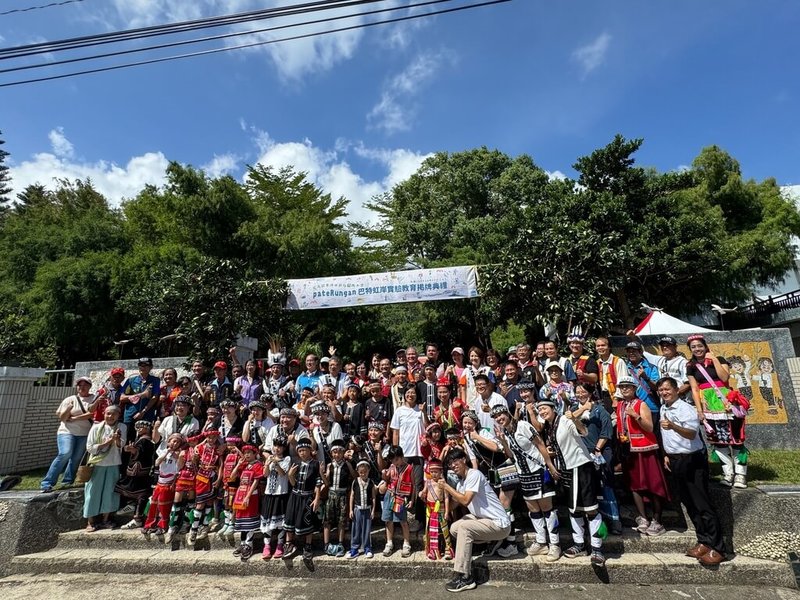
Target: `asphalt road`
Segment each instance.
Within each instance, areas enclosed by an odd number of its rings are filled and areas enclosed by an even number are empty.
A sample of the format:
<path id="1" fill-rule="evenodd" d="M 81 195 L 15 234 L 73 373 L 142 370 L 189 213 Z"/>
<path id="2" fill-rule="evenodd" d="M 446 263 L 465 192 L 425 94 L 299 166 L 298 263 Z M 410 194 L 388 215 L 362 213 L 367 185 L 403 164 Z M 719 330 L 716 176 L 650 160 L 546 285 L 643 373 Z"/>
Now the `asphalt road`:
<path id="1" fill-rule="evenodd" d="M 88 573 L 84 574 L 14 575 L 0 579 L 0 599 L 9 600 L 39 598 L 67 598 L 71 600 L 102 600 L 129 599 L 186 600 L 190 598 L 281 600 L 288 598 L 295 600 L 354 600 L 358 599 L 383 600 L 394 598 L 409 600 L 449 597 L 443 586 L 445 582 L 413 581 L 306 579 L 251 577 L 218 577 L 186 573 L 140 577 Z M 624 597 L 651 600 L 800 600 L 800 591 L 787 589 L 749 586 L 604 585 L 598 584 L 578 585 L 507 584 L 499 582 L 490 582 L 470 591 L 462 592 L 458 596 L 478 600 L 619 600 Z"/>

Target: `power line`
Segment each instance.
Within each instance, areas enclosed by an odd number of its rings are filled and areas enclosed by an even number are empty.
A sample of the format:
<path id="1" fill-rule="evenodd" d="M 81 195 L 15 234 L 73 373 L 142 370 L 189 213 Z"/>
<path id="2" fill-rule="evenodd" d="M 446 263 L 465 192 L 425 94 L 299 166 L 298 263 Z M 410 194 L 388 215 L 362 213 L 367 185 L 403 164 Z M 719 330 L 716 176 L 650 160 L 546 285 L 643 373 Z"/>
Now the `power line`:
<path id="1" fill-rule="evenodd" d="M 9 15 L 15 13 L 21 13 L 61 6 L 62 6 L 74 3 L 82 2 L 85 0 L 65 0 L 58 2 L 52 2 L 48 4 L 41 5 L 24 8 L 20 8 L 7 10 L 3 12 L 0 12 L 0 16 Z"/>
<path id="2" fill-rule="evenodd" d="M 0 69 L 0 74 L 55 66 L 136 53 L 207 42 L 241 36 L 246 36 L 270 32 L 302 26 L 314 25 L 346 19 L 373 15 L 393 11 L 416 8 L 450 2 L 454 0 L 426 0 L 426 1 L 408 5 L 391 7 L 308 21 L 245 31 L 241 31 L 167 43 L 74 58 L 22 66 Z"/>
<path id="3" fill-rule="evenodd" d="M 21 57 L 44 53 L 48 53 L 122 41 L 134 40 L 149 37 L 179 33 L 212 27 L 216 27 L 281 16 L 285 14 L 291 15 L 383 1 L 384 0 L 318 0 L 284 7 L 276 7 L 227 15 L 221 15 L 186 21 L 76 37 L 52 42 L 43 42 L 0 49 L 0 59 Z"/>
<path id="4" fill-rule="evenodd" d="M 0 84 L 0 88 L 10 87 L 33 83 L 48 81 L 127 68 L 202 56 L 241 49 L 264 46 L 272 44 L 303 39 L 355 30 L 380 25 L 402 22 L 439 15 L 452 13 L 509 2 L 512 0 L 487 0 L 487 1 L 414 15 L 410 15 L 328 30 L 245 44 L 235 46 L 223 47 L 170 56 L 108 66 L 61 74 L 4 83 Z M 297 26 L 304 25 L 300 22 Z"/>

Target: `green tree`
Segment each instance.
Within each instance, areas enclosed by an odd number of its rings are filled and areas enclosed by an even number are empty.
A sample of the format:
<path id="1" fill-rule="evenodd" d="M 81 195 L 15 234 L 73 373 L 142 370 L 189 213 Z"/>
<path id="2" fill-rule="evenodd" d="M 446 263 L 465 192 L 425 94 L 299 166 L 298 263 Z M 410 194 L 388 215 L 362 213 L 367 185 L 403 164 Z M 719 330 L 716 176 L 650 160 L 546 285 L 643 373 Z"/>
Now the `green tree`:
<path id="1" fill-rule="evenodd" d="M 6 163 L 9 153 L 1 147 L 6 143 L 1 137 L 0 140 L 0 217 L 4 216 L 9 209 L 8 204 L 10 201 L 11 186 L 10 185 L 11 181 L 10 170 Z M 0 131 L 0 135 L 2 135 L 2 131 Z"/>

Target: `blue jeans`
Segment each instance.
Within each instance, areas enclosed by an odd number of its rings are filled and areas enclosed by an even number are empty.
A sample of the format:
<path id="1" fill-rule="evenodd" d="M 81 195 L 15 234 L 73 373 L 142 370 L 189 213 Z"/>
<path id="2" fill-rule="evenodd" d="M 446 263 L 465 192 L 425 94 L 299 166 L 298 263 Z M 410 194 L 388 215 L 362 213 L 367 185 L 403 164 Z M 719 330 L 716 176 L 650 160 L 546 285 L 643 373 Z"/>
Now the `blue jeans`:
<path id="1" fill-rule="evenodd" d="M 86 444 L 87 436 L 77 436 L 70 434 L 57 434 L 57 440 L 58 454 L 53 461 L 45 477 L 40 484 L 41 489 L 53 488 L 56 484 L 60 475 L 66 470 L 62 483 L 66 484 L 70 484 L 74 481 L 78 467 L 86 450 Z"/>

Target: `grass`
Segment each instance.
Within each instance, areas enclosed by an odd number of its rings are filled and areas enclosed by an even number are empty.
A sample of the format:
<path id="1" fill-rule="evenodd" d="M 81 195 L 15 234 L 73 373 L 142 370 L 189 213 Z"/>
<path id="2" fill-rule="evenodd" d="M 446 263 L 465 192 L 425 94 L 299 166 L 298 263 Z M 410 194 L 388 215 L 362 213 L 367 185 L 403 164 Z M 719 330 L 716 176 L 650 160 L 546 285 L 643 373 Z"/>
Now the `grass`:
<path id="1" fill-rule="evenodd" d="M 755 450 L 749 455 L 748 478 L 748 484 L 800 484 L 800 450 Z M 22 481 L 14 490 L 38 490 L 41 482 L 48 469 L 39 469 L 22 474 Z M 719 464 L 711 463 L 711 474 L 717 478 L 721 478 L 721 468 Z"/>

